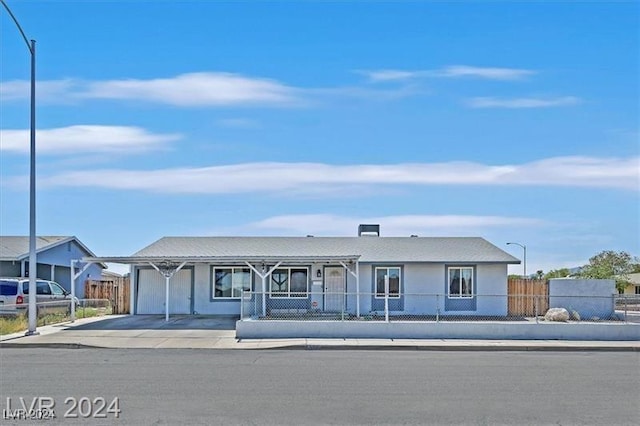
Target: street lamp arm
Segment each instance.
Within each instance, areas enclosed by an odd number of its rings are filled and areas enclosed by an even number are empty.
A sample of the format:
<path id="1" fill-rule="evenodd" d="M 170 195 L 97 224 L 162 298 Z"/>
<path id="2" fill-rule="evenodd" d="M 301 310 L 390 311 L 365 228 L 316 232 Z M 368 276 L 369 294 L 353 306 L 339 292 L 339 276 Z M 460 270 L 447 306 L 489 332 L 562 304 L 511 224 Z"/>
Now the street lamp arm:
<path id="1" fill-rule="evenodd" d="M 527 266 L 527 250 L 526 245 L 520 243 L 514 242 L 508 242 L 507 245 L 516 245 L 522 248 L 524 253 L 523 263 L 524 261 L 523 268 L 523 272 L 525 277 L 527 276 L 527 272 L 526 274 L 527 269 L 526 264 Z"/>
<path id="2" fill-rule="evenodd" d="M 30 42 L 18 21 L 4 0 L 0 0 L 0 1 L 14 22 L 25 42 L 27 46 L 27 47 L 32 55 L 34 54 L 34 49 L 33 51 L 32 44 L 33 40 Z"/>
<path id="3" fill-rule="evenodd" d="M 510 245 L 511 245 L 511 244 L 520 246 L 521 248 L 526 249 L 526 246 L 522 244 L 515 242 L 509 242 L 505 244 Z"/>

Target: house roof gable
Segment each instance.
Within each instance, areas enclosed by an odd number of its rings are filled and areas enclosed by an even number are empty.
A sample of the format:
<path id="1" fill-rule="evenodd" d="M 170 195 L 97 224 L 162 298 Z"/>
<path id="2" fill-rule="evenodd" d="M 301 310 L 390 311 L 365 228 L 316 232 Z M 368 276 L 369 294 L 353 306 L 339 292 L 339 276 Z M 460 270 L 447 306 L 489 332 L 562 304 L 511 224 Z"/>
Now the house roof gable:
<path id="1" fill-rule="evenodd" d="M 0 260 L 11 261 L 20 261 L 29 257 L 29 237 L 23 236 L 0 236 Z M 69 242 L 75 242 L 82 250 L 86 252 L 88 256 L 95 256 L 95 254 L 90 250 L 79 240 L 74 236 L 38 236 L 36 239 L 36 252 L 40 253 Z"/>

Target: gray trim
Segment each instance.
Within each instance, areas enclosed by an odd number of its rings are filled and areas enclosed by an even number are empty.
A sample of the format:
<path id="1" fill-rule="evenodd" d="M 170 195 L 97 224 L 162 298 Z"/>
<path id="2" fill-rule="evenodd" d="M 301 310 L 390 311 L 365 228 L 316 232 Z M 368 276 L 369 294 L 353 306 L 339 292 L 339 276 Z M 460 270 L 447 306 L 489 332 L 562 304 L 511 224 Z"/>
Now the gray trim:
<path id="1" fill-rule="evenodd" d="M 270 263 L 284 262 L 305 264 L 312 263 L 345 261 L 346 262 L 354 262 L 358 260 L 361 255 L 346 255 L 326 256 L 322 255 L 314 256 L 280 256 L 276 255 L 260 256 L 184 256 L 165 255 L 161 256 L 126 256 L 104 257 L 83 257 L 82 262 L 99 262 L 141 265 L 165 261 L 212 264 L 223 265 L 236 264 L 241 265 L 245 262 Z"/>

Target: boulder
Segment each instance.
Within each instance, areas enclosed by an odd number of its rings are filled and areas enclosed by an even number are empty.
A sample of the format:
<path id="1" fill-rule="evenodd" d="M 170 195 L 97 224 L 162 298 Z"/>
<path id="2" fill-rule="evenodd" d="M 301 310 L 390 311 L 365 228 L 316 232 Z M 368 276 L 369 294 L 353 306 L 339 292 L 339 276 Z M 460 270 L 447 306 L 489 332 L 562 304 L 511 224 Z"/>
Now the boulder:
<path id="1" fill-rule="evenodd" d="M 565 322 L 569 320 L 570 316 L 569 312 L 564 308 L 550 308 L 545 315 L 545 320 L 550 321 Z"/>

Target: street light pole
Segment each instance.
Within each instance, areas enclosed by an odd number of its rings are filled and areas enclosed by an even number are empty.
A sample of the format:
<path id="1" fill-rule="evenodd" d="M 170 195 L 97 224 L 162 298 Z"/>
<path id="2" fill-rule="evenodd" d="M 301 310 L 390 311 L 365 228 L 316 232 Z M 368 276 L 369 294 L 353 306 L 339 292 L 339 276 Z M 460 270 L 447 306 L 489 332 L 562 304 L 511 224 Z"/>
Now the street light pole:
<path id="1" fill-rule="evenodd" d="M 527 275 L 526 269 L 527 261 L 527 252 L 526 245 L 521 244 L 516 242 L 508 242 L 507 245 L 516 245 L 522 247 L 524 252 L 523 259 L 523 268 L 524 276 L 526 279 Z"/>
<path id="2" fill-rule="evenodd" d="M 30 335 L 37 334 L 36 329 L 37 324 L 36 285 L 37 266 L 36 245 L 36 201 L 35 197 L 36 187 L 35 169 L 36 167 L 35 155 L 36 151 L 36 132 L 35 125 L 36 121 L 35 104 L 35 76 L 36 54 L 35 40 L 28 40 L 22 28 L 4 0 L 0 1 L 16 25 L 26 44 L 31 56 L 30 110 L 30 185 L 29 189 L 30 193 L 29 222 L 29 290 L 28 311 L 28 330 L 25 335 Z"/>

